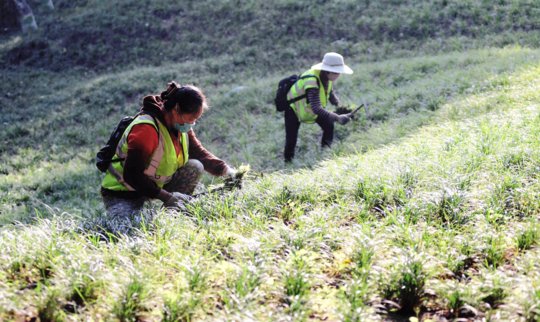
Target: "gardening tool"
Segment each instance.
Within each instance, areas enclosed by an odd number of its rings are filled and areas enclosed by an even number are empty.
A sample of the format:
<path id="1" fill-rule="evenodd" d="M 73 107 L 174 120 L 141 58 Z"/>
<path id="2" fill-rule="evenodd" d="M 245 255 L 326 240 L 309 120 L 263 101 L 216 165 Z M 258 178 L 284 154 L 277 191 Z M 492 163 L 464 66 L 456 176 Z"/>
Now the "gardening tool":
<path id="1" fill-rule="evenodd" d="M 368 104 L 366 103 L 361 103 L 356 109 L 352 110 L 347 107 L 341 107 L 337 108 L 335 112 L 339 115 L 344 114 L 349 114 L 350 118 L 353 119 L 354 119 L 355 112 L 356 113 L 363 107 L 365 111 L 366 115 L 366 119 L 369 118 L 368 108 Z"/>
<path id="2" fill-rule="evenodd" d="M 364 107 L 364 103 L 361 103 L 358 107 L 351 112 L 350 111 L 349 115 L 352 120 L 354 118 L 354 114 L 363 107 Z"/>

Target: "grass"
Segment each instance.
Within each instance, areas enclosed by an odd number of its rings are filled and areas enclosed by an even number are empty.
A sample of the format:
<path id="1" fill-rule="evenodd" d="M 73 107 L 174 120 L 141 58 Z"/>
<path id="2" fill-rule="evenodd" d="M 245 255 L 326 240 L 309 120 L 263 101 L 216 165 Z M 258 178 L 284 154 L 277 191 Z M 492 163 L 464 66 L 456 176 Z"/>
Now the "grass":
<path id="1" fill-rule="evenodd" d="M 368 321 L 410 319 L 539 320 L 540 286 L 538 238 L 540 99 L 537 3 L 530 1 L 473 1 L 377 2 L 339 1 L 339 5 L 282 0 L 272 5 L 248 1 L 192 2 L 185 5 L 126 1 L 114 6 L 94 1 L 56 1 L 57 12 L 44 17 L 40 6 L 34 7 L 41 31 L 31 36 L 0 35 L 0 61 L 12 64 L 2 69 L 0 158 L 0 320 L 119 320 L 123 321 L 274 320 Z M 198 136 L 208 149 L 234 165 L 249 164 L 252 175 L 246 175 L 241 190 L 203 195 L 189 207 L 189 215 L 168 213 L 151 204 L 156 213 L 153 222 L 144 224 L 128 236 L 104 236 L 83 227 L 104 211 L 97 191 L 101 177 L 93 165 L 93 156 L 121 116 L 134 113 L 144 94 L 159 92 L 170 79 L 198 84 L 208 94 L 212 108 L 197 125 Z M 296 161 L 287 167 L 282 163 L 283 121 L 271 103 L 277 81 L 292 70 L 299 71 L 320 60 L 321 53 L 330 49 L 342 52 L 355 74 L 341 77 L 336 86 L 344 104 L 370 103 L 348 126 L 336 126 L 336 142 L 331 150 L 319 149 L 317 126 L 301 126 Z M 306 17 L 318 18 L 318 28 L 300 23 L 291 30 L 290 21 L 306 21 Z M 295 18 L 275 27 L 285 9 Z M 242 26 L 235 35 L 226 34 L 228 24 Z M 300 54 L 322 42 L 318 53 Z M 203 178 L 206 185 L 220 184 L 221 179 Z M 217 31 L 205 33 L 193 42 L 199 28 Z M 264 30 L 266 37 L 252 37 L 253 30 Z M 92 34 L 104 42 L 83 41 Z M 145 25 L 151 15 L 161 23 Z M 191 33 L 175 30 L 187 24 Z M 74 50 L 61 54 L 66 43 Z M 53 19 L 62 13 L 62 23 Z"/>
<path id="2" fill-rule="evenodd" d="M 0 134 L 2 141 L 10 143 L 3 145 L 1 189 L 3 193 L 2 220 L 7 223 L 17 220 L 27 221 L 33 214 L 32 208 L 36 208 L 44 215 L 50 213 L 46 205 L 53 205 L 80 216 L 95 215 L 101 206 L 95 187 L 99 185 L 100 178 L 92 163 L 95 153 L 117 120 L 114 116 L 134 112 L 136 102 L 125 103 L 124 96 L 133 97 L 136 93 L 157 92 L 160 81 L 155 77 L 167 68 L 142 68 L 137 70 L 81 82 L 79 87 L 69 88 L 83 97 L 74 100 L 67 91 L 51 94 L 24 114 L 14 109 L 7 117 L 20 115 L 21 119 Z M 338 80 L 344 101 L 354 102 L 364 98 L 371 103 L 369 117 L 344 127 L 337 127 L 336 147 L 331 151 L 320 151 L 317 140 L 318 130 L 315 126 L 301 128 L 296 161 L 291 169 L 311 166 L 314 161 L 347 154 L 351 151 L 366 151 L 401 138 L 421 126 L 432 122 L 434 112 L 421 106 L 432 97 L 450 102 L 463 96 L 472 98 L 462 104 L 474 103 L 474 91 L 495 91 L 498 77 L 505 79 L 516 69 L 517 64 L 529 65 L 536 57 L 533 50 L 513 47 L 501 50 L 480 50 L 464 56 L 456 53 L 442 55 L 437 59 L 418 58 L 410 60 L 397 59 L 378 63 L 352 66 L 367 72 Z M 243 90 L 246 94 L 238 96 L 231 91 L 236 85 L 215 88 L 202 85 L 210 98 L 213 109 L 203 117 L 197 130 L 201 139 L 210 150 L 233 164 L 250 164 L 254 171 L 272 172 L 282 168 L 281 155 L 283 140 L 282 115 L 274 112 L 270 102 L 274 87 L 269 79 L 254 81 Z M 433 67 L 428 77 L 412 76 L 408 84 L 390 87 L 380 85 L 391 71 L 413 75 L 427 64 Z M 95 114 L 87 112 L 92 106 L 105 108 L 104 112 L 110 115 L 104 123 L 91 121 Z M 257 97 L 266 97 L 252 112 L 245 111 L 245 106 L 233 103 L 237 101 L 260 101 Z M 405 98 L 414 104 L 415 110 L 404 111 L 399 105 Z M 460 166 L 476 167 L 484 159 L 480 156 Z M 450 118 L 460 118 L 458 109 L 452 107 L 446 112 Z M 469 83 L 480 82 L 475 87 L 461 88 L 454 85 L 465 82 Z M 177 64 L 174 69 L 188 72 L 189 64 Z M 486 97 L 481 99 L 491 101 L 481 106 L 492 106 L 497 97 Z M 242 116 L 232 120 L 226 116 L 234 110 Z M 33 129 L 25 135 L 14 134 L 17 129 Z M 229 130 L 218 133 L 208 130 L 213 126 Z M 451 68 L 456 64 L 462 66 L 464 73 L 458 73 Z M 50 100 L 58 102 L 47 115 L 41 112 L 51 108 Z M 42 149 L 35 141 L 47 142 L 49 149 Z M 40 121 L 24 120 L 27 115 L 38 117 Z M 458 143 L 450 140 L 446 142 L 448 150 Z M 64 86 L 65 79 L 60 80 L 51 87 Z M 69 146 L 80 147 L 74 156 Z M 366 131 L 380 123 L 374 133 Z M 493 75 L 489 77 L 493 65 L 498 66 Z M 87 131 L 80 132 L 81 124 L 85 124 Z M 373 80 L 370 75 L 380 75 Z M 474 108 L 472 113 L 482 113 Z M 346 139 L 349 143 L 339 144 Z M 358 86 L 365 87 L 358 92 Z M 170 78 L 178 78 L 171 73 Z M 254 140 L 260 144 L 250 144 Z M 58 129 L 51 133 L 50 128 Z"/>
<path id="3" fill-rule="evenodd" d="M 311 167 L 292 172 L 277 172 L 248 180 L 242 189 L 225 196 L 207 195 L 192 205 L 193 217 L 175 217 L 160 213 L 152 225 L 131 237 L 106 242 L 94 239 L 91 234 L 76 232 L 80 219 L 51 207 L 51 218 L 44 216 L 32 225 L 5 226 L 2 232 L 2 304 L 4 317 L 38 314 L 42 316 L 97 316 L 127 320 L 139 318 L 198 320 L 207 317 L 267 319 L 270 315 L 288 319 L 337 319 L 352 320 L 379 319 L 381 314 L 478 318 L 497 315 L 502 317 L 535 316 L 535 298 L 526 296 L 527 285 L 537 282 L 538 272 L 533 263 L 537 258 L 535 218 L 540 205 L 536 199 L 537 135 L 539 131 L 538 85 L 533 76 L 540 68 L 534 63 L 501 75 L 510 81 L 502 89 L 487 86 L 464 97 L 456 95 L 431 115 L 429 121 L 398 137 L 396 126 L 410 127 L 401 119 L 390 119 L 359 133 L 348 133 L 333 157 Z M 350 153 L 366 142 L 356 139 L 365 135 L 383 141 L 362 152 Z M 43 303 L 24 311 L 30 303 Z M 17 289 L 23 296 L 13 297 Z M 536 52 L 524 49 L 528 56 Z M 414 112 L 403 119 L 413 119 Z"/>

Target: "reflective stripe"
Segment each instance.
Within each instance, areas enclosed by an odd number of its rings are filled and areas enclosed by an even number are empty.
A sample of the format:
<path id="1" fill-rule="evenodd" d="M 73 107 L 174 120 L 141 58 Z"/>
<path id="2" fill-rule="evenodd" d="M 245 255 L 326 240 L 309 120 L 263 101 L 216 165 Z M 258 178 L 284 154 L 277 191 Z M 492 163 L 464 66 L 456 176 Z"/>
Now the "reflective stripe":
<path id="1" fill-rule="evenodd" d="M 145 168 L 144 174 L 151 177 L 156 177 L 156 173 L 159 166 L 160 162 L 163 157 L 164 151 L 163 136 L 159 135 L 158 145 L 152 156 L 150 163 L 146 169 Z"/>
<path id="2" fill-rule="evenodd" d="M 122 149 L 122 146 L 123 148 L 125 143 L 126 145 L 127 140 L 127 136 L 123 135 L 122 136 L 116 148 L 116 154 L 117 154 L 119 158 L 124 159 L 127 157 L 127 150 L 125 153 Z"/>
<path id="3" fill-rule="evenodd" d="M 183 162 L 182 166 L 186 164 L 188 162 L 189 158 L 189 140 L 188 133 L 182 133 L 182 142 Z"/>
<path id="4" fill-rule="evenodd" d="M 128 191 L 135 191 L 135 189 L 125 182 L 122 175 L 113 167 L 112 163 L 111 163 L 108 168 L 108 170 L 118 181 L 119 182 L 126 187 Z"/>

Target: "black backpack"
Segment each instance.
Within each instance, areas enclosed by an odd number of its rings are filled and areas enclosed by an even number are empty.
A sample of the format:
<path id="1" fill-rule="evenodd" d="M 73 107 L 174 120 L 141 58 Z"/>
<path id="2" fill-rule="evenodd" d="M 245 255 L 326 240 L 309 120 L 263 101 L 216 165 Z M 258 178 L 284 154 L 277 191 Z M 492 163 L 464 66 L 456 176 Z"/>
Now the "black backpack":
<path id="1" fill-rule="evenodd" d="M 122 158 L 113 159 L 114 155 L 115 155 L 117 146 L 124 132 L 127 128 L 141 113 L 137 113 L 136 115 L 132 116 L 126 116 L 122 118 L 110 136 L 106 144 L 100 149 L 96 155 L 96 167 L 102 172 L 106 172 L 112 162 L 117 162 L 125 160 Z M 158 124 L 153 116 L 154 122 Z"/>
<path id="2" fill-rule="evenodd" d="M 306 75 L 301 77 L 298 75 L 294 74 L 279 81 L 274 101 L 276 109 L 279 113 L 283 111 L 290 106 L 290 104 L 302 99 L 305 98 L 305 94 L 295 98 L 291 100 L 287 100 L 287 95 L 290 89 L 299 79 L 303 79 L 311 77 L 317 77 L 314 75 Z"/>

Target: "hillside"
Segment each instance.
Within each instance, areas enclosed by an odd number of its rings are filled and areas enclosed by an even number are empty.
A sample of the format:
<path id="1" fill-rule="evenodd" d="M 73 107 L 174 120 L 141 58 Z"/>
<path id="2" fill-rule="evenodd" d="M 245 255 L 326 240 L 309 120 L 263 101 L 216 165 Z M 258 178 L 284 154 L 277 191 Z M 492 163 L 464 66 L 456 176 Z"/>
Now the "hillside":
<path id="1" fill-rule="evenodd" d="M 535 1 L 348 1 L 314 2 L 281 0 L 270 3 L 254 1 L 113 1 L 56 1 L 54 13 L 32 3 L 40 29 L 30 36 L 7 28 L 0 36 L 0 104 L 2 129 L 0 139 L 0 320 L 42 319 L 53 320 L 187 321 L 192 320 L 345 320 L 350 321 L 418 319 L 523 320 L 534 321 L 540 318 L 539 201 L 540 65 L 540 4 Z M 170 79 L 199 85 L 209 97 L 211 109 L 197 124 L 197 134 L 207 148 L 233 165 L 250 164 L 252 172 L 240 191 L 206 195 L 190 205 L 188 216 L 162 212 L 133 236 L 105 236 L 84 228 L 104 211 L 98 192 L 101 176 L 93 166 L 94 155 L 120 117 L 137 112 L 143 95 L 159 92 Z M 318 126 L 301 126 L 297 161 L 285 167 L 281 158 L 284 136 L 282 115 L 275 112 L 271 101 L 278 79 L 316 64 L 330 50 L 340 51 L 356 73 L 340 78 L 336 86 L 344 104 L 369 103 L 369 110 L 347 126 L 336 126 L 336 143 L 330 151 L 318 149 Z M 205 177 L 204 184 L 219 184 L 222 180 Z"/>
<path id="2" fill-rule="evenodd" d="M 284 168 L 280 158 L 283 142 L 282 116 L 275 113 L 271 102 L 277 81 L 292 72 L 299 72 L 319 61 L 325 52 L 333 50 L 343 53 L 349 65 L 361 66 L 353 76 L 340 78 L 337 89 L 345 104 L 371 103 L 370 118 L 337 131 L 338 138 L 367 129 L 373 125 L 414 112 L 428 115 L 483 76 L 462 80 L 458 74 L 448 80 L 440 79 L 432 96 L 428 78 L 440 67 L 436 62 L 425 63 L 415 71 L 404 70 L 400 65 L 411 57 L 476 48 L 514 45 L 534 48 L 538 45 L 539 5 L 536 1 L 500 1 L 495 5 L 482 1 L 378 1 L 343 1 L 312 4 L 306 1 L 275 1 L 272 5 L 254 1 L 187 1 L 173 4 L 163 1 L 124 1 L 113 3 L 85 0 L 81 1 L 55 1 L 56 10 L 51 12 L 45 5 L 31 2 L 40 28 L 36 34 L 22 35 L 12 30 L 0 36 L 1 95 L 0 107 L 3 112 L 0 118 L 5 130 L 0 132 L 0 159 L 2 214 L 0 221 L 5 223 L 34 216 L 34 207 L 43 213 L 48 205 L 84 215 L 97 213 L 100 203 L 95 187 L 99 184 L 99 177 L 92 165 L 94 155 L 118 119 L 137 110 L 144 95 L 159 92 L 170 79 L 200 85 L 208 95 L 213 108 L 200 124 L 198 132 L 206 145 L 219 156 L 235 164 L 248 163 L 258 171 L 269 172 Z M 315 149 L 314 127 L 304 127 L 301 132 L 299 157 L 294 168 L 313 165 L 328 156 Z M 402 57 L 403 61 L 375 68 L 369 63 Z M 62 165 L 68 163 L 76 167 L 69 176 Z M 206 129 L 223 128 L 219 133 Z M 252 144 L 254 137 L 261 144 Z M 467 60 L 461 67 L 469 68 Z"/>
<path id="3" fill-rule="evenodd" d="M 270 2 L 243 0 L 199 1 L 127 0 L 107 3 L 97 0 L 74 0 L 70 1 L 55 1 L 56 10 L 51 12 L 44 4 L 33 4 L 40 28 L 38 34 L 28 39 L 13 41 L 3 48 L 1 58 L 5 64 L 36 67 L 59 72 L 75 67 L 84 67 L 94 70 L 124 70 L 130 66 L 159 66 L 163 64 L 220 57 L 215 73 L 226 75 L 230 69 L 222 69 L 228 59 L 235 71 L 256 68 L 260 71 L 281 70 L 320 60 L 321 54 L 332 49 L 356 60 L 378 60 L 384 56 L 393 55 L 396 49 L 417 52 L 419 47 L 427 51 L 441 50 L 459 50 L 465 47 L 475 46 L 475 42 L 498 46 L 518 42 L 522 45 L 539 43 L 536 31 L 540 28 L 539 4 L 532 0 L 490 2 L 473 0 L 461 1 L 436 0 L 430 1 L 397 1 L 343 0 L 335 1 L 279 0 Z"/>

